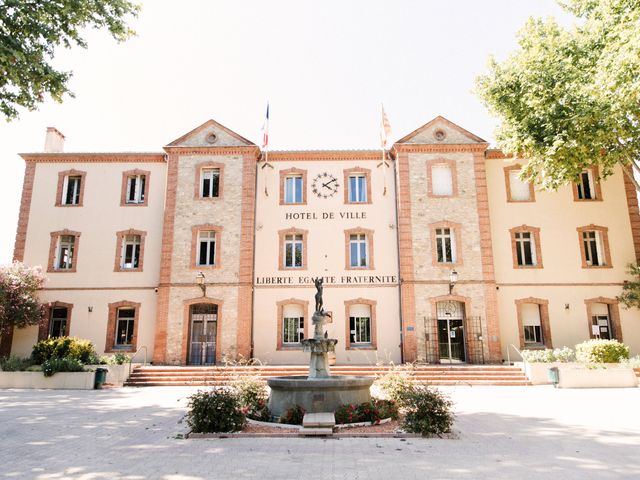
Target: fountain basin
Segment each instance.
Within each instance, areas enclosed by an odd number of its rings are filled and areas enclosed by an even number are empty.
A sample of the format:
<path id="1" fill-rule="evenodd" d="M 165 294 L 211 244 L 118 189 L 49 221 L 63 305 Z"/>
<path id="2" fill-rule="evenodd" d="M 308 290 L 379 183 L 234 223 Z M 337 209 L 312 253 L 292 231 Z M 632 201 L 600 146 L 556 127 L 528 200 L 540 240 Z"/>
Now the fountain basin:
<path id="1" fill-rule="evenodd" d="M 273 377 L 268 379 L 267 383 L 271 390 L 268 406 L 273 416 L 281 416 L 286 410 L 295 405 L 300 405 L 308 412 L 312 413 L 323 412 L 333 412 L 343 404 L 358 404 L 371 401 L 370 388 L 375 379 L 371 377 L 359 376 L 335 376 L 315 378 L 309 378 L 305 376 L 288 376 L 286 377 Z"/>

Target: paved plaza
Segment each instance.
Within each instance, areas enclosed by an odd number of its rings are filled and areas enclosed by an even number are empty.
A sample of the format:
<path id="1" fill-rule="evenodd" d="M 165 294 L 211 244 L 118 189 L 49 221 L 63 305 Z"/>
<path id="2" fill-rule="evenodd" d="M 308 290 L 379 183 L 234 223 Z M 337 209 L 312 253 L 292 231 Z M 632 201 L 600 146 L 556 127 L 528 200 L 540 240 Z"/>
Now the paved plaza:
<path id="1" fill-rule="evenodd" d="M 320 479 L 368 479 L 483 478 L 534 479 L 640 478 L 640 389 L 559 390 L 543 387 L 444 387 L 455 402 L 457 439 L 423 439 L 355 438 L 331 439 L 309 438 L 183 439 L 188 428 L 182 420 L 186 410 L 186 397 L 197 389 L 163 387 L 138 389 L 127 388 L 98 391 L 48 391 L 0 390 L 0 478 L 31 479 L 135 479 L 190 480 L 209 479 L 292 479 L 313 477 Z"/>

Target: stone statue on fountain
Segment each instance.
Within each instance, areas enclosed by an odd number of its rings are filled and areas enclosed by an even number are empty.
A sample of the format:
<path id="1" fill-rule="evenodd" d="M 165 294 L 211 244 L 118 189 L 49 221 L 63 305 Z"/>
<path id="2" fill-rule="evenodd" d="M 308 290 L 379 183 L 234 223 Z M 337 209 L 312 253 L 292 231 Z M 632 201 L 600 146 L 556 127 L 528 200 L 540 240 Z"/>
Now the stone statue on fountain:
<path id="1" fill-rule="evenodd" d="M 335 346 L 337 343 L 337 339 L 329 339 L 327 333 L 323 332 L 325 323 L 327 318 L 331 318 L 331 314 L 323 310 L 323 278 L 320 277 L 312 279 L 317 291 L 315 295 L 315 311 L 312 317 L 312 322 L 314 326 L 314 334 L 313 338 L 302 340 L 303 350 L 311 353 L 309 372 L 309 378 L 325 378 L 330 376 L 330 372 L 328 358 L 328 353 L 335 351 Z"/>

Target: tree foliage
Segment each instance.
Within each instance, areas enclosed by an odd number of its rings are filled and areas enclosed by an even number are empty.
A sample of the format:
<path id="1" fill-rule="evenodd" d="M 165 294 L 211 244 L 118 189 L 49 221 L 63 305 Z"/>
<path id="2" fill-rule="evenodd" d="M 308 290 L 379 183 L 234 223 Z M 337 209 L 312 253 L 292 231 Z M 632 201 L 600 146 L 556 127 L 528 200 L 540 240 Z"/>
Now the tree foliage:
<path id="1" fill-rule="evenodd" d="M 640 150 L 640 0 L 566 0 L 560 5 L 578 17 L 578 24 L 569 30 L 559 26 L 552 18 L 545 20 L 531 18 L 518 34 L 519 49 L 501 63 L 490 57 L 488 74 L 478 77 L 476 90 L 489 109 L 502 121 L 496 135 L 499 146 L 506 152 L 528 161 L 522 175 L 524 179 L 533 181 L 547 189 L 554 189 L 577 178 L 583 168 L 599 165 L 602 177 L 610 175 L 617 164 L 624 165 L 628 174 L 633 169 L 639 172 Z M 629 175 L 638 190 L 640 185 Z"/>
<path id="2" fill-rule="evenodd" d="M 37 290 L 41 288 L 46 279 L 40 267 L 28 267 L 19 262 L 15 262 L 11 265 L 0 267 L 0 335 L 13 327 L 21 328 L 30 325 L 38 324 L 42 317 L 42 307 L 36 295 Z"/>
<path id="3" fill-rule="evenodd" d="M 136 33 L 126 25 L 126 16 L 136 16 L 140 7 L 128 0 L 0 0 L 0 110 L 8 121 L 18 117 L 18 106 L 33 110 L 44 100 L 45 93 L 60 103 L 65 94 L 73 95 L 67 87 L 72 72 L 58 70 L 51 64 L 57 47 L 71 48 L 74 44 L 86 49 L 87 45 L 83 37 L 83 30 L 90 27 L 99 29 L 106 28 L 117 41 L 122 41 Z"/>
<path id="4" fill-rule="evenodd" d="M 629 264 L 627 271 L 631 276 L 635 277 L 635 280 L 624 283 L 622 294 L 616 298 L 623 304 L 625 308 L 631 308 L 633 307 L 640 308 L 640 264 Z"/>

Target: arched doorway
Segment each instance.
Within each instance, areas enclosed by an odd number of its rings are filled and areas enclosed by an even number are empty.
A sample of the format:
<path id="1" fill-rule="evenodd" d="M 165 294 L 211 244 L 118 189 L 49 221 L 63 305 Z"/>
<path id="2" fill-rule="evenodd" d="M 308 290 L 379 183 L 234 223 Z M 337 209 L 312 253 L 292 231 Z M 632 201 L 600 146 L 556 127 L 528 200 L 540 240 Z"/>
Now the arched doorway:
<path id="1" fill-rule="evenodd" d="M 466 348 L 464 326 L 464 320 L 465 312 L 463 303 L 458 301 L 448 300 L 449 301 L 437 302 L 436 306 L 438 330 L 438 339 L 439 357 L 440 363 L 461 363 L 466 362 Z"/>
<path id="2" fill-rule="evenodd" d="M 218 311 L 218 304 L 194 304 L 189 307 L 189 325 L 190 323 L 188 362 L 189 365 L 210 365 L 215 364 Z"/>

